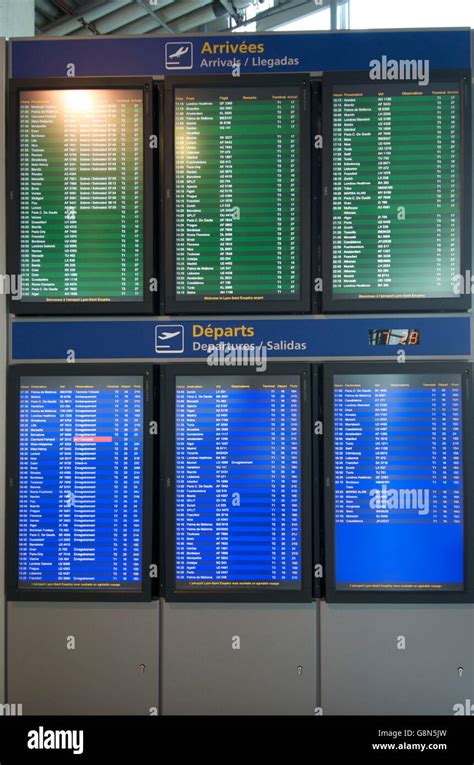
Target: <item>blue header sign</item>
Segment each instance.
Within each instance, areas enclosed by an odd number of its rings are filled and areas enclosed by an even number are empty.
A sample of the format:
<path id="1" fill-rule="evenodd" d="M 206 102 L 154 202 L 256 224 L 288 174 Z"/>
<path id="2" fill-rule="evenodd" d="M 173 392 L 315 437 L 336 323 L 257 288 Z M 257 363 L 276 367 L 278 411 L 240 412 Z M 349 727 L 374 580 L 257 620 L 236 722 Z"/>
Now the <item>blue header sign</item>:
<path id="1" fill-rule="evenodd" d="M 117 76 L 183 74 L 228 74 L 237 69 L 243 73 L 338 71 L 368 71 L 371 59 L 428 60 L 430 68 L 470 68 L 470 30 L 431 30 L 427 31 L 383 31 L 379 32 L 353 31 L 298 33 L 276 33 L 237 35 L 231 33 L 217 36 L 187 35 L 180 37 L 148 36 L 116 38 L 102 37 L 84 38 L 78 37 L 13 40 L 11 44 L 11 76 L 15 78 L 33 78 L 79 76 Z"/>
<path id="2" fill-rule="evenodd" d="M 402 350 L 410 357 L 437 356 L 470 356 L 470 321 L 468 316 L 442 317 L 417 317 L 329 318 L 319 317 L 253 319 L 248 317 L 215 320 L 201 319 L 103 319 L 99 320 L 77 319 L 13 319 L 11 351 L 13 361 L 42 360 L 60 361 L 75 360 L 154 360 L 205 359 L 211 352 L 222 361 L 233 352 L 264 353 L 267 358 L 297 359 L 301 358 L 312 359 L 342 357 L 393 357 Z M 376 337 L 385 340 L 387 331 L 396 344 L 384 345 L 373 344 Z"/>

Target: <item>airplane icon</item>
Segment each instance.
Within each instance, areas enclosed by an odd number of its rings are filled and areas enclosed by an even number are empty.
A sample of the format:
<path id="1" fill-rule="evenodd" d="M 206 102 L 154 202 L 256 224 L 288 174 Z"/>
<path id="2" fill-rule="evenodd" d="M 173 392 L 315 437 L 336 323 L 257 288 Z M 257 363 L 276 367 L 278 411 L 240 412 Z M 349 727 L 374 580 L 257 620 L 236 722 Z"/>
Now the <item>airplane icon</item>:
<path id="1" fill-rule="evenodd" d="M 167 70 L 180 69 L 192 69 L 193 65 L 193 43 L 189 41 L 172 41 L 165 43 L 165 66 Z"/>
<path id="2" fill-rule="evenodd" d="M 168 59 L 172 59 L 179 58 L 185 54 L 189 49 L 189 47 L 187 47 L 181 46 L 177 51 L 173 53 L 168 56 Z"/>
<path id="3" fill-rule="evenodd" d="M 178 354 L 184 352 L 184 325 L 155 325 L 155 352 L 158 354 Z"/>

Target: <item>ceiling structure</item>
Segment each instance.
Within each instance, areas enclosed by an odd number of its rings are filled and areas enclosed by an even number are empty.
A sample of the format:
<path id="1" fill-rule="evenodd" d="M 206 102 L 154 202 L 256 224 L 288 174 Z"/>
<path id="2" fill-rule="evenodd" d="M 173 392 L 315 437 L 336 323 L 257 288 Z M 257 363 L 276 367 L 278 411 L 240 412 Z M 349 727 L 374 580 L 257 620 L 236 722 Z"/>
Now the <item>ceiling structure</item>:
<path id="1" fill-rule="evenodd" d="M 336 0 L 140 0 L 35 0 L 35 23 L 36 35 L 62 36 L 67 35 L 113 35 L 174 34 L 197 32 L 209 33 L 225 31 L 230 28 L 255 29 L 245 25 L 256 21 L 256 29 L 262 31 L 271 29 L 278 25 L 335 4 Z"/>

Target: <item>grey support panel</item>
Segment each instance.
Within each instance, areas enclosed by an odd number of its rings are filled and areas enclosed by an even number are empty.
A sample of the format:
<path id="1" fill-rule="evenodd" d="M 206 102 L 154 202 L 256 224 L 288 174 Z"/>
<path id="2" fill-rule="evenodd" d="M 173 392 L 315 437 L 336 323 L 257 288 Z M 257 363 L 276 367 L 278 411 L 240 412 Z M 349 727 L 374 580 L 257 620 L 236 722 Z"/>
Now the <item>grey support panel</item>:
<path id="1" fill-rule="evenodd" d="M 142 715 L 157 714 L 159 682 L 158 673 L 159 603 L 155 602 L 144 604 L 82 603 L 9 603 L 7 619 L 8 702 L 23 705 L 23 715 Z M 71 637 L 75 638 L 75 650 L 68 649 L 72 642 Z"/>
<path id="2" fill-rule="evenodd" d="M 161 701 L 162 713 L 168 715 L 313 715 L 317 704 L 317 644 L 318 604 L 242 604 L 166 603 L 162 601 L 162 694 Z"/>
<path id="3" fill-rule="evenodd" d="M 474 701 L 473 647 L 474 643 L 474 607 L 470 605 L 406 605 L 400 606 L 321 603 L 321 687 L 322 707 L 324 715 L 454 715 L 457 703 L 466 706 L 466 700 Z"/>

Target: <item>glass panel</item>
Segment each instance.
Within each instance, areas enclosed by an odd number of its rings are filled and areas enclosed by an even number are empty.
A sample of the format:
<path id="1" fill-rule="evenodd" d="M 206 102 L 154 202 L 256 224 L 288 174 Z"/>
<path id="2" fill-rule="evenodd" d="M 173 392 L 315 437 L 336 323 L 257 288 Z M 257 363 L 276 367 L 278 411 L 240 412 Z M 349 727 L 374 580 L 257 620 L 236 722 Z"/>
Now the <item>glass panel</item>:
<path id="1" fill-rule="evenodd" d="M 431 0 L 399 0 L 395 3 L 389 2 L 374 2 L 374 0 L 350 0 L 350 15 L 349 24 L 351 29 L 415 28 L 450 27 L 474 27 L 474 3 L 470 0 L 452 0 L 448 3 L 435 3 Z"/>
<path id="2" fill-rule="evenodd" d="M 326 30 L 330 30 L 330 11 L 329 6 L 325 8 L 294 20 L 274 27 L 273 29 L 279 31 L 303 31 Z"/>

